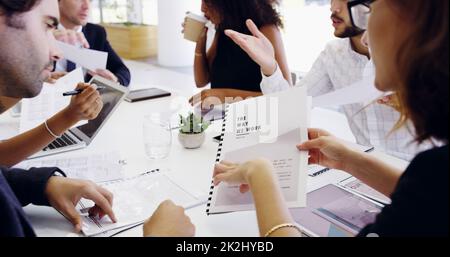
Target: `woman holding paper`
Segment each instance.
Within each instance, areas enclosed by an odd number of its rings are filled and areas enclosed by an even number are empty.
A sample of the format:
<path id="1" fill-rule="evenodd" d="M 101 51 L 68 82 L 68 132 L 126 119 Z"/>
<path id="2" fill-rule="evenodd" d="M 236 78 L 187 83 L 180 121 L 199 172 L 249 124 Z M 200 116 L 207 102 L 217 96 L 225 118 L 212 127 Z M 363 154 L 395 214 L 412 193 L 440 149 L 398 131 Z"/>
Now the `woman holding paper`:
<path id="1" fill-rule="evenodd" d="M 416 142 L 431 140 L 442 142 L 445 146 L 431 149 L 416 156 L 404 173 L 367 154 L 360 153 L 347 148 L 336 138 L 325 131 L 314 129 L 309 131 L 310 141 L 299 145 L 298 150 L 310 152 L 310 163 L 346 171 L 383 194 L 391 197 L 392 203 L 384 207 L 374 222 L 361 230 L 359 236 L 375 235 L 382 236 L 448 236 L 449 222 L 449 180 L 448 121 L 449 107 L 448 103 L 449 65 L 448 61 L 449 45 L 448 14 L 449 2 L 445 0 L 430 1 L 426 0 L 407 1 L 399 0 L 386 1 L 382 0 L 371 1 L 363 0 L 348 3 L 351 9 L 358 8 L 366 10 L 362 16 L 352 17 L 358 27 L 368 28 L 372 55 L 376 68 L 376 85 L 379 90 L 397 92 L 402 116 L 395 129 L 401 127 L 409 119 L 413 123 Z M 271 171 L 271 166 L 263 161 L 254 161 L 241 165 L 222 163 L 215 167 L 215 184 L 223 182 L 241 184 L 241 191 L 251 190 L 254 196 L 261 235 L 280 236 L 300 235 L 298 227 L 293 223 L 279 191 L 277 182 Z"/>
<path id="2" fill-rule="evenodd" d="M 194 70 L 195 80 L 198 88 L 202 88 L 211 83 L 211 89 L 203 90 L 200 94 L 193 97 L 190 102 L 194 105 L 204 100 L 209 97 L 218 99 L 222 104 L 226 97 L 235 98 L 239 97 L 244 98 L 261 95 L 261 90 L 260 85 L 262 77 L 259 67 L 239 46 L 235 45 L 231 39 L 224 34 L 225 29 L 233 29 L 247 34 L 251 33 L 245 25 L 245 20 L 251 18 L 255 21 L 256 25 L 268 39 L 270 44 L 275 48 L 275 57 L 286 80 L 291 82 L 291 77 L 286 58 L 280 30 L 282 26 L 281 18 L 274 8 L 276 1 L 270 0 L 202 0 L 202 10 L 205 14 L 206 18 L 212 22 L 216 28 L 216 33 L 211 47 L 207 50 L 207 32 L 209 28 L 205 27 L 197 42 L 195 51 Z"/>
<path id="3" fill-rule="evenodd" d="M 76 88 L 84 90 L 81 94 L 72 97 L 70 104 L 65 108 L 50 118 L 43 124 L 31 130 L 9 139 L 0 142 L 0 165 L 11 167 L 15 165 L 44 148 L 63 133 L 82 120 L 90 120 L 95 119 L 103 107 L 103 103 L 99 93 L 94 86 L 80 82 Z M 2 113 L 12 106 L 12 103 L 17 103 L 18 99 L 6 98 L 1 97 L 0 100 L 0 112 Z"/>

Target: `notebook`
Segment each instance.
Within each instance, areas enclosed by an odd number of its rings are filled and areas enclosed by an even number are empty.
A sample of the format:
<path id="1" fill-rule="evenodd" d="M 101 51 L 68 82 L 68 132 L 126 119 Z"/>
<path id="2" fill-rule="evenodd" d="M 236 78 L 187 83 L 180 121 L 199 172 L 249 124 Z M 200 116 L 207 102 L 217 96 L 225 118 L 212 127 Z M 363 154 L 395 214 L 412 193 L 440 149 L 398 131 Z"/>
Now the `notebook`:
<path id="1" fill-rule="evenodd" d="M 307 96 L 304 88 L 297 87 L 286 91 L 274 94 L 262 96 L 231 104 L 225 107 L 221 138 L 219 144 L 216 162 L 224 160 L 239 163 L 259 158 L 265 158 L 271 162 L 279 180 L 281 188 L 289 208 L 303 207 L 306 203 L 306 188 L 308 152 L 298 152 L 296 145 L 307 140 L 307 129 L 309 124 L 310 106 L 310 100 Z M 239 187 L 222 183 L 216 187 L 212 184 L 209 195 L 206 214 L 215 214 L 228 212 L 253 210 L 254 206 L 252 196 L 250 192 L 243 194 L 239 192 Z"/>
<path id="2" fill-rule="evenodd" d="M 330 184 L 308 193 L 308 203 L 306 208 L 298 208 L 290 210 L 292 216 L 302 229 L 304 235 L 312 237 L 354 237 L 366 226 L 372 223 L 376 220 L 376 216 L 382 211 L 383 205 L 379 203 L 352 192 L 338 185 Z"/>
<path id="3" fill-rule="evenodd" d="M 127 229 L 130 227 L 141 224 L 152 215 L 162 201 L 170 199 L 176 204 L 182 206 L 187 209 L 197 206 L 206 202 L 206 199 L 198 198 L 191 194 L 175 183 L 169 178 L 158 170 L 154 170 L 138 176 L 99 184 L 101 186 L 113 193 L 114 197 L 113 210 L 116 216 L 118 223 L 113 223 L 108 217 L 104 217 L 100 220 L 96 217 L 90 217 L 88 214 L 89 209 L 95 204 L 90 200 L 82 199 L 77 206 L 77 209 L 82 216 L 83 223 L 82 232 L 87 236 L 95 236 L 103 234 L 110 231 L 114 232 Z"/>

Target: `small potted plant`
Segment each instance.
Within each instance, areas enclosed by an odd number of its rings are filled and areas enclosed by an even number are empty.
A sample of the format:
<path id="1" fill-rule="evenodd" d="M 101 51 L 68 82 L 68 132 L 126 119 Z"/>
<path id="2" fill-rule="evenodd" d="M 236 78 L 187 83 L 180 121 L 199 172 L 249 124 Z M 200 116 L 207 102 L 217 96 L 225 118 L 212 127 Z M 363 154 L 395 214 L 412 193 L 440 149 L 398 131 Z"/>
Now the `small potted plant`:
<path id="1" fill-rule="evenodd" d="M 187 117 L 180 116 L 180 129 L 178 138 L 180 142 L 185 148 L 190 149 L 196 149 L 200 147 L 204 143 L 205 139 L 205 130 L 210 126 L 210 122 L 203 120 L 203 117 L 200 117 L 191 112 L 190 112 Z"/>

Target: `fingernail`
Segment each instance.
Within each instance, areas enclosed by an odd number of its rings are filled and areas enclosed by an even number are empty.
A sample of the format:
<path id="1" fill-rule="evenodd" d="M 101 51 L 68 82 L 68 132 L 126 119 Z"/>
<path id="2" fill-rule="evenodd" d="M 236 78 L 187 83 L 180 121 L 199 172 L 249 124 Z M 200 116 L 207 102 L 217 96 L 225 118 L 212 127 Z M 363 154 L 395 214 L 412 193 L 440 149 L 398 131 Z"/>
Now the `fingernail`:
<path id="1" fill-rule="evenodd" d="M 96 90 L 98 87 L 96 84 L 91 84 L 91 87 Z"/>

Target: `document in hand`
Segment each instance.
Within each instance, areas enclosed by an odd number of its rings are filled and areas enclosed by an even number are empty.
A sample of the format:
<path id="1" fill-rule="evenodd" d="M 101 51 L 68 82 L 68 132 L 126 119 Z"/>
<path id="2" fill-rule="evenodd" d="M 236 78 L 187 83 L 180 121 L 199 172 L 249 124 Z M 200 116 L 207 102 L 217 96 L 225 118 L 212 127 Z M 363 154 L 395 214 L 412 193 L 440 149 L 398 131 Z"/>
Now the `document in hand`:
<path id="1" fill-rule="evenodd" d="M 281 189 L 289 208 L 304 207 L 306 203 L 306 189 L 308 152 L 298 152 L 296 145 L 308 139 L 307 131 L 310 121 L 310 98 L 307 97 L 305 88 L 297 87 L 283 92 L 250 99 L 229 105 L 225 109 L 225 115 L 223 123 L 223 129 L 216 162 L 224 160 L 237 163 L 243 163 L 258 158 L 265 158 L 271 162 L 280 184 Z M 239 192 L 239 186 L 222 183 L 216 187 L 212 186 L 206 213 L 211 214 L 238 211 L 254 210 L 253 198 L 250 192 L 243 194 Z"/>
<path id="2" fill-rule="evenodd" d="M 94 71 L 97 69 L 106 69 L 108 56 L 109 53 L 90 49 L 88 49 L 71 45 L 58 41 L 57 46 L 63 51 L 63 55 L 65 59 L 72 61 L 80 66 L 89 70 Z"/>
<path id="3" fill-rule="evenodd" d="M 81 213 L 83 222 L 82 232 L 87 236 L 96 236 L 112 230 L 118 231 L 121 229 L 125 229 L 141 223 L 148 219 L 162 202 L 169 199 L 178 205 L 182 206 L 187 209 L 204 203 L 206 199 L 201 199 L 192 195 L 157 170 L 155 170 L 136 177 L 108 182 L 98 184 L 113 193 L 114 197 L 113 210 L 116 216 L 118 223 L 112 223 L 108 216 L 100 220 L 96 217 L 89 217 L 88 210 L 95 204 L 91 201 L 82 198 L 77 207 L 78 211 Z"/>
<path id="4" fill-rule="evenodd" d="M 41 92 L 37 97 L 22 100 L 22 108 L 19 129 L 21 133 L 25 132 L 41 124 L 46 120 L 54 115 L 69 105 L 71 98 L 63 96 L 63 92 L 74 90 L 76 88 L 77 84 L 84 81 L 83 73 L 81 68 L 79 68 L 59 79 L 54 85 L 45 83 Z M 86 124 L 88 121 L 81 121 L 73 126 L 75 127 Z"/>

